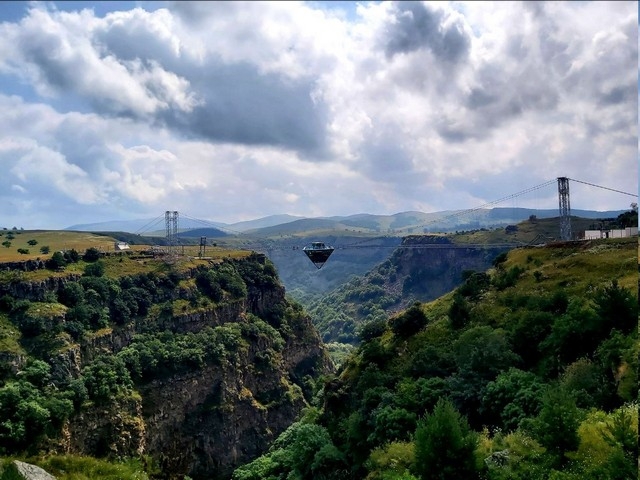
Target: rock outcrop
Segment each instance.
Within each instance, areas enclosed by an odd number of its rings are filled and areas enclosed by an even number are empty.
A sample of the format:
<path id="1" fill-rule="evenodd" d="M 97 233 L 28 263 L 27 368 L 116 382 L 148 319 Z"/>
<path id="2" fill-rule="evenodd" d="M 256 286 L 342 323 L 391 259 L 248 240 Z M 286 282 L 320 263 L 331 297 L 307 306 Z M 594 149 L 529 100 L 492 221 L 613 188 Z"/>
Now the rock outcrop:
<path id="1" fill-rule="evenodd" d="M 264 259 L 230 260 L 245 283 L 244 296 L 226 294 L 222 300 L 203 304 L 188 304 L 196 285 L 196 270 L 183 271 L 172 280 L 176 285 L 174 291 L 164 291 L 164 307 L 178 301 L 187 306 L 179 313 L 166 308 L 159 314 L 136 317 L 122 324 L 111 323 L 107 328 L 86 332 L 76 340 L 63 331 L 57 349 L 37 354 L 51 365 L 52 382 L 64 385 L 83 375 L 83 369 L 100 356 L 115 355 L 134 343 L 139 334 L 162 332 L 182 338 L 215 328 L 232 327 L 242 335 L 238 349 L 218 359 L 210 359 L 193 368 L 168 369 L 150 377 L 137 377 L 133 393 L 114 397 L 106 401 L 86 402 L 63 426 L 60 440 L 48 442 L 50 451 L 117 458 L 145 455 L 152 456 L 167 478 L 228 479 L 235 468 L 263 454 L 274 439 L 298 418 L 311 393 L 310 380 L 330 371 L 332 367 L 320 338 L 307 315 L 285 298 L 285 291 L 275 275 L 275 270 L 264 273 Z M 79 276 L 67 276 L 38 281 L 14 281 L 1 287 L 0 295 L 8 294 L 17 299 L 41 301 L 60 291 L 67 282 L 79 281 Z M 12 358 L 6 360 L 14 370 L 24 364 L 24 359 Z M 65 318 L 57 319 L 64 326 Z"/>
<path id="2" fill-rule="evenodd" d="M 34 465 L 16 460 L 14 460 L 5 471 L 0 480 L 10 479 L 15 480 L 21 479 L 24 480 L 56 480 L 56 478 L 41 468 Z"/>

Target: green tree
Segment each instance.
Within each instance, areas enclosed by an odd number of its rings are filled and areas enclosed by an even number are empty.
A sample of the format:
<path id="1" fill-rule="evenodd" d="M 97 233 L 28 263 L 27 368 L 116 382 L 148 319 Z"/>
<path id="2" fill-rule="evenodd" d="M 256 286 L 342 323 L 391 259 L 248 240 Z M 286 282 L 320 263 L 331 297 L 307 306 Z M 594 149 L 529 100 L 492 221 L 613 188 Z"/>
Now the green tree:
<path id="1" fill-rule="evenodd" d="M 372 451 L 366 463 L 366 466 L 370 473 L 366 476 L 367 480 L 418 480 L 414 476 L 410 474 L 410 469 L 412 468 L 415 454 L 413 442 L 392 442 Z"/>
<path id="2" fill-rule="evenodd" d="M 390 325 L 394 334 L 402 338 L 407 338 L 417 333 L 426 326 L 428 318 L 423 311 L 419 302 L 416 302 L 404 312 L 390 320 Z"/>
<path id="3" fill-rule="evenodd" d="M 46 362 L 36 359 L 28 362 L 25 368 L 21 373 L 21 377 L 28 381 L 33 385 L 39 387 L 44 387 L 48 382 L 51 376 L 50 373 L 51 368 Z"/>
<path id="4" fill-rule="evenodd" d="M 223 291 L 218 281 L 216 274 L 211 270 L 206 270 L 200 271 L 196 274 L 196 284 L 199 290 L 205 295 L 210 298 L 215 302 L 220 302 L 223 297 Z"/>
<path id="5" fill-rule="evenodd" d="M 40 253 L 44 254 L 45 255 L 50 253 L 50 247 L 48 245 L 44 245 L 40 247 Z"/>
<path id="6" fill-rule="evenodd" d="M 74 249 L 72 249 L 64 252 L 64 258 L 67 263 L 76 263 L 80 260 L 80 256 L 78 252 Z"/>
<path id="7" fill-rule="evenodd" d="M 422 480 L 453 480 L 478 478 L 478 473 L 476 468 L 474 452 L 477 442 L 477 436 L 470 428 L 465 418 L 461 416 L 450 401 L 441 398 L 436 405 L 431 413 L 426 415 L 419 423 L 415 433 L 415 471 Z"/>
<path id="8" fill-rule="evenodd" d="M 84 290 L 79 283 L 70 281 L 65 283 L 63 287 L 59 290 L 58 295 L 59 302 L 63 304 L 68 307 L 73 307 L 83 302 L 84 300 Z"/>
<path id="9" fill-rule="evenodd" d="M 604 333 L 608 332 L 611 328 L 616 328 L 624 333 L 628 333 L 638 328 L 638 299 L 628 290 L 619 286 L 615 278 L 610 284 L 598 290 L 595 296 L 594 301 L 596 308 L 596 312 L 602 320 Z"/>
<path id="10" fill-rule="evenodd" d="M 387 327 L 387 322 L 381 319 L 379 320 L 373 320 L 366 323 L 361 327 L 359 335 L 360 340 L 364 342 L 380 337 L 386 331 Z"/>
<path id="11" fill-rule="evenodd" d="M 572 394 L 563 389 L 552 385 L 543 396 L 543 402 L 540 413 L 533 421 L 533 430 L 540 443 L 546 448 L 548 453 L 553 457 L 555 465 L 561 465 L 566 461 L 565 453 L 576 450 L 579 444 L 577 430 L 582 419 L 582 412 L 577 408 L 575 399 Z"/>
<path id="12" fill-rule="evenodd" d="M 84 273 L 85 276 L 101 277 L 104 275 L 105 269 L 104 263 L 101 261 L 97 261 L 94 263 L 92 263 L 85 266 Z"/>
<path id="13" fill-rule="evenodd" d="M 56 270 L 65 267 L 67 263 L 63 254 L 59 251 L 54 253 L 52 256 L 46 263 L 47 268 L 51 270 Z"/>
<path id="14" fill-rule="evenodd" d="M 318 425 L 299 422 L 292 425 L 276 439 L 267 454 L 236 470 L 233 475 L 233 480 L 299 479 L 303 480 L 346 479 L 346 466 L 342 455 L 333 444 L 327 430 Z"/>
<path id="15" fill-rule="evenodd" d="M 27 245 L 34 246 L 38 244 L 38 241 L 34 239 L 30 239 L 27 243 L 29 244 Z"/>
<path id="16" fill-rule="evenodd" d="M 30 253 L 29 249 L 19 248 L 17 250 L 19 254 L 28 255 Z"/>
<path id="17" fill-rule="evenodd" d="M 120 357 L 112 355 L 102 355 L 93 360 L 90 364 L 82 370 L 84 381 L 89 397 L 97 402 L 104 403 L 111 401 L 116 395 L 127 392 L 132 388 L 133 384 L 129 372 L 126 367 L 124 362 Z"/>
<path id="18" fill-rule="evenodd" d="M 537 416 L 541 407 L 541 400 L 543 392 L 543 383 L 532 373 L 513 368 L 500 373 L 494 381 L 488 383 L 485 388 L 482 403 L 482 411 L 484 420 L 491 425 L 497 425 L 508 431 L 517 429 L 521 421 L 528 417 Z"/>
<path id="19" fill-rule="evenodd" d="M 10 248 L 11 246 L 11 242 L 7 240 L 6 240 L 2 242 L 2 245 L 6 248 Z"/>
<path id="20" fill-rule="evenodd" d="M 417 418 L 415 414 L 403 408 L 396 408 L 389 406 L 385 406 L 375 410 L 373 417 L 374 426 L 373 431 L 369 436 L 368 441 L 374 445 L 382 445 L 391 441 L 405 441 L 410 439 L 411 432 L 415 431 Z"/>
<path id="21" fill-rule="evenodd" d="M 94 262 L 100 259 L 101 257 L 101 253 L 98 249 L 94 247 L 89 247 L 85 252 L 83 256 L 83 260 L 87 262 Z"/>
<path id="22" fill-rule="evenodd" d="M 459 329 L 465 326 L 469 322 L 470 318 L 471 307 L 466 299 L 459 292 L 455 292 L 453 298 L 453 300 L 448 310 L 448 314 L 451 324 L 454 329 Z"/>

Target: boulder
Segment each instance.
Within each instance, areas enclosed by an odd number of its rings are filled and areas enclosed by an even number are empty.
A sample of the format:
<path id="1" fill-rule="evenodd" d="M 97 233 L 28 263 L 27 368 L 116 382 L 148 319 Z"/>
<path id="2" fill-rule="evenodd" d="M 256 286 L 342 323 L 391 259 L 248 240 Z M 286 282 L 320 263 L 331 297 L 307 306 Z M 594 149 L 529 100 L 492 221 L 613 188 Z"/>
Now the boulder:
<path id="1" fill-rule="evenodd" d="M 41 468 L 21 461 L 14 460 L 5 471 L 0 480 L 56 480 L 56 478 Z"/>

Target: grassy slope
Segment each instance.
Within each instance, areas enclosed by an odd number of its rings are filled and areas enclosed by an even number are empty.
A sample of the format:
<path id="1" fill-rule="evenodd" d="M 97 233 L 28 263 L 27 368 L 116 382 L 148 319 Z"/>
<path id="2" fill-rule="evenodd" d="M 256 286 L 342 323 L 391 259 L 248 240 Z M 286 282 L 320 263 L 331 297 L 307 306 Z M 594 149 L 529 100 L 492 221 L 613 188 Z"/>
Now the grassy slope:
<path id="1" fill-rule="evenodd" d="M 0 262 L 5 262 L 25 260 L 38 258 L 47 259 L 56 251 L 75 249 L 79 252 L 82 252 L 88 248 L 94 247 L 104 251 L 113 251 L 115 238 L 97 235 L 85 232 L 55 231 L 43 231 L 39 230 L 31 231 L 26 230 L 22 231 L 2 231 L 1 243 L 5 241 L 8 233 L 11 232 L 15 235 L 15 239 L 9 240 L 11 244 L 10 248 L 0 247 Z M 41 246 L 50 246 L 50 252 L 47 256 L 40 253 Z M 30 253 L 25 255 L 17 252 L 19 248 L 29 249 Z M 28 240 L 35 240 L 38 242 L 34 247 L 28 244 Z"/>

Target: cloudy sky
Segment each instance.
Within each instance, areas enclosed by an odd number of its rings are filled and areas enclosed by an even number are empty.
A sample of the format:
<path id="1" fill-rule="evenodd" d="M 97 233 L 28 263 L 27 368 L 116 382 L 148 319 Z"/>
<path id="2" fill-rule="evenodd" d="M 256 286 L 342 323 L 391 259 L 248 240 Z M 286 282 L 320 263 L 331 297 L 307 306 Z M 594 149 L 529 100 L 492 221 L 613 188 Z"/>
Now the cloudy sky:
<path id="1" fill-rule="evenodd" d="M 1 2 L 0 14 L 0 227 L 62 228 L 71 224 L 154 217 L 174 209 L 192 217 L 231 223 L 279 213 L 308 216 L 345 215 L 359 213 L 390 214 L 409 210 L 432 211 L 472 208 L 563 176 L 637 194 L 638 186 L 638 2 L 483 3 L 479 2 Z M 626 209 L 634 198 L 573 182 L 571 207 L 583 209 Z M 498 206 L 557 208 L 557 189 L 552 185 Z"/>

